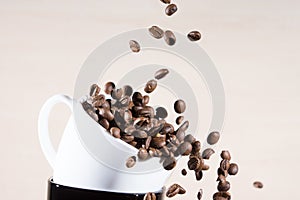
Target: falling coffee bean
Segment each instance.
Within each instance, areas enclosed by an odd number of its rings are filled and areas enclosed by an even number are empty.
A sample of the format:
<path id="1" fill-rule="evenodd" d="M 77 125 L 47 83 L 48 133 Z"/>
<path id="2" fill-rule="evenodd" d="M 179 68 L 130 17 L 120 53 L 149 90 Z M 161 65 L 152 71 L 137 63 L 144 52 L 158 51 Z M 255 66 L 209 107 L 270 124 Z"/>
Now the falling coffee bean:
<path id="1" fill-rule="evenodd" d="M 188 37 L 190 41 L 197 41 L 201 39 L 201 33 L 198 31 L 192 31 L 186 36 Z"/>
<path id="2" fill-rule="evenodd" d="M 189 160 L 187 164 L 189 169 L 192 170 L 198 170 L 201 166 L 201 162 L 199 158 L 195 156 L 192 156 Z"/>
<path id="3" fill-rule="evenodd" d="M 163 119 L 167 117 L 168 115 L 167 110 L 166 109 L 162 107 L 158 107 L 157 109 L 156 107 L 156 116 Z"/>
<path id="4" fill-rule="evenodd" d="M 136 157 L 134 156 L 132 156 L 128 158 L 126 162 L 126 167 L 128 168 L 132 168 L 136 163 Z"/>
<path id="5" fill-rule="evenodd" d="M 176 118 L 176 123 L 177 125 L 181 124 L 184 119 L 184 116 L 180 116 Z"/>
<path id="6" fill-rule="evenodd" d="M 239 169 L 238 170 L 238 165 L 234 163 L 231 163 L 229 169 L 228 170 L 228 174 L 231 175 L 236 175 L 237 174 Z"/>
<path id="7" fill-rule="evenodd" d="M 205 149 L 202 153 L 202 158 L 204 159 L 208 159 L 212 156 L 211 155 L 215 153 L 215 152 L 212 148 L 209 148 Z"/>
<path id="8" fill-rule="evenodd" d="M 105 93 L 111 95 L 111 93 L 115 88 L 115 84 L 112 82 L 107 82 L 104 87 L 105 88 L 104 91 Z"/>
<path id="9" fill-rule="evenodd" d="M 203 178 L 203 174 L 202 170 L 196 170 L 195 172 L 196 180 L 199 181 Z"/>
<path id="10" fill-rule="evenodd" d="M 146 149 L 144 148 L 140 148 L 138 152 L 138 158 L 141 160 L 146 160 L 148 157 L 148 153 Z"/>
<path id="11" fill-rule="evenodd" d="M 217 187 L 218 191 L 223 192 L 225 192 L 229 190 L 230 188 L 230 183 L 227 181 L 220 181 Z"/>
<path id="12" fill-rule="evenodd" d="M 231 156 L 229 152 L 230 151 L 224 150 L 220 153 L 222 154 L 220 155 L 222 159 L 225 159 L 229 161 L 231 160 Z"/>
<path id="13" fill-rule="evenodd" d="M 201 169 L 204 171 L 210 170 L 208 169 L 210 168 L 209 165 L 205 164 L 203 165 L 202 165 Z"/>
<path id="14" fill-rule="evenodd" d="M 157 81 L 155 80 L 152 80 L 148 81 L 144 89 L 144 90 L 146 93 L 150 93 L 154 91 L 157 86 Z"/>
<path id="15" fill-rule="evenodd" d="M 130 40 L 129 42 L 130 48 L 132 51 L 132 52 L 136 53 L 140 51 L 140 46 L 138 42 L 134 40 Z"/>
<path id="16" fill-rule="evenodd" d="M 150 192 L 146 194 L 145 193 L 144 200 L 156 200 L 156 196 L 155 193 L 150 193 Z"/>
<path id="17" fill-rule="evenodd" d="M 156 77 L 154 78 L 158 80 L 164 78 L 169 72 L 169 70 L 167 69 L 161 69 L 157 71 L 156 71 L 154 76 Z"/>
<path id="18" fill-rule="evenodd" d="M 110 130 L 111 135 L 116 138 L 121 138 L 120 131 L 120 129 L 116 127 L 112 127 Z"/>
<path id="19" fill-rule="evenodd" d="M 177 10 L 177 6 L 175 4 L 171 4 L 167 6 L 165 10 L 166 15 L 169 16 L 173 15 Z"/>
<path id="20" fill-rule="evenodd" d="M 165 30 L 164 39 L 165 41 L 168 45 L 173 46 L 176 42 L 176 38 L 173 32 L 169 30 L 167 30 L 166 32 Z"/>
<path id="21" fill-rule="evenodd" d="M 213 132 L 212 132 L 208 135 L 207 140 L 208 144 L 213 145 L 217 143 L 220 137 L 220 133 L 215 131 Z"/>
<path id="22" fill-rule="evenodd" d="M 186 177 L 187 173 L 186 169 L 182 169 L 181 173 L 184 177 L 185 175 Z"/>
<path id="23" fill-rule="evenodd" d="M 259 181 L 255 181 L 253 184 L 254 187 L 259 189 L 263 188 L 263 183 Z"/>
<path id="24" fill-rule="evenodd" d="M 148 29 L 151 36 L 152 36 L 157 39 L 161 39 L 164 35 L 164 31 L 160 28 L 157 26 L 153 26 Z"/>
<path id="25" fill-rule="evenodd" d="M 100 125 L 101 125 L 106 129 L 108 130 L 109 128 L 109 123 L 107 119 L 103 118 L 99 120 Z"/>
<path id="26" fill-rule="evenodd" d="M 186 193 L 186 191 L 183 187 L 178 184 L 174 184 L 172 185 L 168 188 L 168 189 L 166 193 L 166 196 L 170 198 L 173 197 L 178 194 L 182 194 Z"/>
<path id="27" fill-rule="evenodd" d="M 231 198 L 231 197 L 230 193 L 226 192 L 216 192 L 213 196 L 213 200 L 230 200 Z"/>
<path id="28" fill-rule="evenodd" d="M 193 146 L 192 153 L 194 153 L 194 154 L 200 151 L 201 149 L 201 145 L 200 141 L 194 141 L 196 142 L 192 143 L 192 148 Z"/>
<path id="29" fill-rule="evenodd" d="M 162 3 L 169 4 L 171 3 L 171 0 L 160 0 Z"/>
<path id="30" fill-rule="evenodd" d="M 203 189 L 199 189 L 199 192 L 198 190 L 197 196 L 198 200 L 201 200 L 203 195 Z"/>
<path id="31" fill-rule="evenodd" d="M 142 99 L 142 105 L 147 105 L 149 103 L 150 97 L 148 95 L 144 95 Z"/>
<path id="32" fill-rule="evenodd" d="M 142 102 L 143 98 L 142 94 L 139 92 L 134 92 L 132 98 L 132 102 L 133 100 L 134 105 L 138 106 L 142 106 Z"/>
<path id="33" fill-rule="evenodd" d="M 174 109 L 176 113 L 180 113 L 179 114 L 184 112 L 186 108 L 186 105 L 184 101 L 182 100 L 177 100 L 174 104 Z"/>
<path id="34" fill-rule="evenodd" d="M 220 163 L 220 168 L 224 171 L 225 171 L 229 170 L 230 166 L 230 164 L 229 160 L 223 159 Z"/>

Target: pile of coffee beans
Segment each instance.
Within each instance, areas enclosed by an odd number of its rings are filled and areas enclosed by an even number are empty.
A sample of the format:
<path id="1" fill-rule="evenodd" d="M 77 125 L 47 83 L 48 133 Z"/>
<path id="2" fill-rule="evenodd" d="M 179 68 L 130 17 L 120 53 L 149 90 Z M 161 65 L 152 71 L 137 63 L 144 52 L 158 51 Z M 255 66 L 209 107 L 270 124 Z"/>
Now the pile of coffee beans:
<path id="1" fill-rule="evenodd" d="M 230 152 L 226 150 L 224 150 L 225 151 L 222 151 L 220 157 L 221 155 L 222 161 L 220 162 L 220 166 L 217 171 L 218 175 L 218 180 L 217 178 L 218 184 L 217 188 L 218 192 L 217 192 L 213 195 L 213 199 L 216 200 L 230 200 L 231 198 L 231 196 L 229 192 L 228 192 L 230 188 L 230 182 L 225 179 L 229 176 L 227 175 L 236 175 L 238 172 L 238 165 L 234 163 L 230 163 L 231 157 Z"/>
<path id="2" fill-rule="evenodd" d="M 113 82 L 107 82 L 104 87 L 104 92 L 112 97 L 106 99 L 104 95 L 100 93 L 101 89 L 97 84 L 93 84 L 90 89 L 90 95 L 87 101 L 82 103 L 83 107 L 90 116 L 107 130 L 113 137 L 118 138 L 131 145 L 139 149 L 137 156 L 138 160 L 142 161 L 154 157 L 160 157 L 163 166 L 166 170 L 170 170 L 174 168 L 176 164 L 176 157 L 180 155 L 186 156 L 199 154 L 200 146 L 200 142 L 195 140 L 192 135 L 184 135 L 189 126 L 189 121 L 183 121 L 183 115 L 175 122 L 180 126 L 176 131 L 172 123 L 168 123 L 165 119 L 168 115 L 168 111 L 163 107 L 158 107 L 155 109 L 148 104 L 150 99 L 149 95 L 144 95 L 139 92 L 134 92 L 132 86 L 126 85 L 121 88 L 117 88 Z M 149 80 L 145 85 L 144 92 L 148 94 L 152 93 L 157 87 L 157 81 L 163 78 L 169 73 L 169 69 L 160 69 L 154 73 L 154 79 Z M 175 112 L 180 114 L 184 112 L 186 108 L 185 100 L 179 99 L 174 104 L 174 108 Z M 136 157 L 129 157 L 126 163 L 127 168 L 135 167 Z M 137 43 L 133 42 L 133 46 Z"/>

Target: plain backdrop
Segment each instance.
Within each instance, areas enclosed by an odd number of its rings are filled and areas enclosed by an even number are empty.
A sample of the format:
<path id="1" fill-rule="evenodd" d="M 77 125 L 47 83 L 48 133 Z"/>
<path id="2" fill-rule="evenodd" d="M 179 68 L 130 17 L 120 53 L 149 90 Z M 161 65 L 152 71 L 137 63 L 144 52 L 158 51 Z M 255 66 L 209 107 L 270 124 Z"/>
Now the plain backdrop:
<path id="1" fill-rule="evenodd" d="M 176 0 L 179 10 L 172 18 L 165 17 L 163 10 L 165 6 L 158 0 L 116 0 L 112 1 L 90 0 L 86 1 L 54 0 L 12 0 L 8 1 L 0 0 L 0 89 L 1 93 L 0 114 L 1 137 L 0 148 L 0 189 L 1 199 L 10 200 L 24 199 L 29 200 L 46 200 L 46 181 L 52 174 L 52 170 L 42 154 L 37 137 L 37 121 L 38 113 L 45 100 L 53 94 L 60 93 L 72 95 L 76 78 L 82 64 L 92 50 L 115 34 L 132 29 L 148 27 L 154 24 L 184 33 L 194 29 L 200 30 L 204 37 L 199 43 L 213 60 L 223 80 L 226 94 L 226 120 L 218 150 L 229 149 L 232 153 L 233 160 L 241 165 L 239 176 L 230 177 L 232 199 L 256 200 L 271 199 L 277 200 L 298 198 L 300 146 L 300 69 L 299 64 L 300 2 L 296 0 Z M 166 185 L 174 182 L 178 182 L 188 190 L 187 194 L 173 199 L 196 199 L 196 194 L 199 188 L 204 188 L 205 199 L 210 199 L 216 188 L 216 170 L 219 159 L 216 155 L 210 162 L 211 168 L 203 182 L 196 182 L 192 172 L 185 178 L 178 172 L 187 165 L 183 159 Z M 52 113 L 50 121 L 50 131 L 57 146 L 70 112 L 64 105 L 58 105 Z M 256 180 L 262 181 L 265 187 L 261 190 L 253 188 L 252 183 Z"/>

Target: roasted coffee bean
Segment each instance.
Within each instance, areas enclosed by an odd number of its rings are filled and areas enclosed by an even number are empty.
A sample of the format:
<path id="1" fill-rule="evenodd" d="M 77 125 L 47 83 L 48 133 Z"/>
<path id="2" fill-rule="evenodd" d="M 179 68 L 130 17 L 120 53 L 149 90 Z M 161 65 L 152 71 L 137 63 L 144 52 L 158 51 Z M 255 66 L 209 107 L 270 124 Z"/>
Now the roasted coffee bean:
<path id="1" fill-rule="evenodd" d="M 236 175 L 238 172 L 238 165 L 234 163 L 231 163 L 229 169 L 228 170 L 228 174 L 231 175 Z"/>
<path id="2" fill-rule="evenodd" d="M 171 0 L 159 0 L 162 2 L 166 4 L 170 4 L 171 2 Z"/>
<path id="3" fill-rule="evenodd" d="M 126 124 L 129 124 L 132 120 L 132 114 L 130 110 L 126 110 L 123 115 L 124 120 Z"/>
<path id="4" fill-rule="evenodd" d="M 106 129 L 108 130 L 109 128 L 109 123 L 107 119 L 103 118 L 99 120 L 100 125 L 101 125 Z"/>
<path id="5" fill-rule="evenodd" d="M 144 95 L 142 99 L 142 105 L 144 105 L 144 106 L 148 104 L 150 99 L 150 97 L 148 95 Z"/>
<path id="6" fill-rule="evenodd" d="M 211 155 L 215 153 L 215 152 L 212 148 L 208 148 L 204 150 L 202 154 L 202 158 L 204 159 L 208 159 L 212 156 Z"/>
<path id="7" fill-rule="evenodd" d="M 99 110 L 99 114 L 103 117 L 109 121 L 112 121 L 114 119 L 114 115 L 110 112 L 111 111 L 103 108 L 100 108 Z"/>
<path id="8" fill-rule="evenodd" d="M 130 48 L 132 52 L 136 53 L 140 51 L 140 46 L 138 42 L 134 40 L 130 40 L 129 42 Z"/>
<path id="9" fill-rule="evenodd" d="M 143 98 L 142 94 L 138 92 L 135 92 L 132 97 L 132 102 L 133 100 L 134 105 L 138 106 L 142 106 L 142 102 Z"/>
<path id="10" fill-rule="evenodd" d="M 230 162 L 228 160 L 224 159 L 220 162 L 220 167 L 223 171 L 227 171 L 228 170 L 230 166 Z"/>
<path id="11" fill-rule="evenodd" d="M 157 81 L 155 80 L 152 80 L 148 81 L 144 89 L 144 90 L 146 93 L 150 93 L 154 91 L 157 86 Z"/>
<path id="12" fill-rule="evenodd" d="M 156 71 L 154 76 L 156 77 L 154 78 L 158 80 L 164 78 L 169 72 L 169 70 L 167 69 L 161 69 L 157 71 Z"/>
<path id="13" fill-rule="evenodd" d="M 138 152 L 138 158 L 141 160 L 146 160 L 148 157 L 148 153 L 146 149 L 144 148 L 140 148 Z"/>
<path id="14" fill-rule="evenodd" d="M 180 113 L 179 114 L 184 112 L 186 108 L 186 105 L 184 101 L 182 100 L 177 100 L 174 104 L 174 109 L 176 113 Z"/>
<path id="15" fill-rule="evenodd" d="M 95 96 L 99 95 L 100 91 L 100 87 L 96 84 L 93 84 L 90 88 L 90 93 L 88 94 L 92 97 L 96 97 Z"/>
<path id="16" fill-rule="evenodd" d="M 212 132 L 208 135 L 207 140 L 208 144 L 213 145 L 217 143 L 220 137 L 220 133 L 215 131 L 213 132 Z"/>
<path id="17" fill-rule="evenodd" d="M 148 136 L 145 142 L 145 147 L 147 150 L 150 146 L 150 145 L 152 138 L 151 136 Z"/>
<path id="18" fill-rule="evenodd" d="M 229 190 L 230 188 L 230 183 L 227 181 L 220 181 L 217 187 L 218 191 L 220 191 L 223 192 L 221 191 L 225 192 Z"/>
<path id="19" fill-rule="evenodd" d="M 105 87 L 104 91 L 105 93 L 111 95 L 111 93 L 115 88 L 115 84 L 112 82 L 108 82 L 106 83 L 104 89 Z"/>
<path id="20" fill-rule="evenodd" d="M 121 89 L 114 89 L 111 94 L 111 96 L 113 99 L 120 100 L 123 95 L 123 90 Z"/>
<path id="21" fill-rule="evenodd" d="M 231 160 L 231 156 L 229 152 L 230 151 L 225 151 L 224 149 L 221 153 L 221 155 L 220 155 L 222 159 L 225 159 L 229 161 Z"/>
<path id="22" fill-rule="evenodd" d="M 203 164 L 204 165 L 200 168 L 204 171 L 210 170 L 208 169 L 210 168 L 209 165 Z"/>
<path id="23" fill-rule="evenodd" d="M 197 196 L 198 200 L 201 200 L 203 195 L 203 189 L 199 189 L 199 192 L 198 190 Z"/>
<path id="24" fill-rule="evenodd" d="M 195 140 L 196 140 L 194 136 L 190 134 L 189 134 L 185 136 L 184 141 L 187 142 L 191 143 L 191 144 L 195 142 Z"/>
<path id="25" fill-rule="evenodd" d="M 179 141 L 182 142 L 184 140 L 185 136 L 185 132 L 180 129 L 179 128 L 176 132 L 176 136 Z"/>
<path id="26" fill-rule="evenodd" d="M 84 101 L 83 103 L 82 101 L 82 106 L 85 111 L 90 110 L 92 110 L 93 112 L 94 109 L 92 105 L 86 101 Z"/>
<path id="27" fill-rule="evenodd" d="M 171 4 L 167 6 L 165 10 L 166 15 L 169 16 L 173 15 L 177 10 L 177 6 L 175 4 Z"/>
<path id="28" fill-rule="evenodd" d="M 123 95 L 131 97 L 130 96 L 132 95 L 133 91 L 132 87 L 128 85 L 124 85 L 126 86 L 123 86 L 122 90 L 123 88 Z"/>
<path id="29" fill-rule="evenodd" d="M 141 109 L 142 111 L 143 107 L 141 106 L 133 106 L 131 111 L 132 111 L 133 118 L 134 117 L 139 117 L 139 113 Z"/>
<path id="30" fill-rule="evenodd" d="M 165 41 L 168 45 L 173 46 L 176 42 L 176 38 L 173 32 L 169 30 L 167 30 L 166 32 L 165 30 L 164 39 Z"/>
<path id="31" fill-rule="evenodd" d="M 160 28 L 157 26 L 153 26 L 148 29 L 151 36 L 152 36 L 157 39 L 161 39 L 164 35 L 164 31 Z"/>
<path id="32" fill-rule="evenodd" d="M 178 150 L 178 154 L 183 155 L 188 155 L 190 154 L 192 150 L 192 146 L 191 143 L 187 142 L 184 142 L 178 147 L 177 152 Z"/>
<path id="33" fill-rule="evenodd" d="M 179 128 L 180 129 L 183 131 L 186 131 L 188 129 L 189 125 L 189 121 L 185 121 Z"/>
<path id="34" fill-rule="evenodd" d="M 216 192 L 213 196 L 213 200 L 231 200 L 231 197 L 230 193 L 226 192 Z"/>
<path id="35" fill-rule="evenodd" d="M 159 149 L 166 145 L 166 141 L 165 137 L 153 137 L 150 144 L 151 147 L 157 148 Z"/>
<path id="36" fill-rule="evenodd" d="M 181 172 L 184 177 L 185 175 L 186 177 L 187 173 L 186 169 L 182 169 L 182 170 Z"/>
<path id="37" fill-rule="evenodd" d="M 120 131 L 120 129 L 116 127 L 112 127 L 110 130 L 111 135 L 116 138 L 121 138 Z"/>
<path id="38" fill-rule="evenodd" d="M 166 193 L 166 196 L 170 198 L 171 197 L 173 197 L 178 194 L 185 194 L 186 192 L 186 191 L 183 187 L 178 184 L 175 184 L 171 185 L 168 189 Z"/>
<path id="39" fill-rule="evenodd" d="M 176 123 L 177 125 L 181 124 L 184 119 L 184 116 L 180 116 L 176 118 Z"/>
<path id="40" fill-rule="evenodd" d="M 132 156 L 128 158 L 126 162 L 126 167 L 128 168 L 132 168 L 136 163 L 136 157 L 134 156 Z"/>
<path id="41" fill-rule="evenodd" d="M 132 134 L 134 137 L 144 139 L 148 137 L 147 133 L 145 131 L 141 130 L 136 130 L 132 132 Z"/>
<path id="42" fill-rule="evenodd" d="M 130 125 L 128 125 L 124 130 L 124 132 L 130 135 L 131 135 L 134 130 L 136 130 L 136 128 L 134 126 Z"/>
<path id="43" fill-rule="evenodd" d="M 201 145 L 200 141 L 194 141 L 196 142 L 192 143 L 192 148 L 193 146 L 192 153 L 196 153 L 200 151 L 201 149 Z"/>
<path id="44" fill-rule="evenodd" d="M 145 193 L 144 200 L 156 200 L 156 196 L 155 193 L 150 193 L 150 192 L 146 194 Z"/>
<path id="45" fill-rule="evenodd" d="M 160 132 L 161 132 L 162 129 L 164 125 L 162 124 L 158 124 L 156 125 L 149 130 L 148 133 L 150 136 L 153 136 Z"/>
<path id="46" fill-rule="evenodd" d="M 121 136 L 121 140 L 122 140 L 127 143 L 129 143 L 133 141 L 134 140 L 134 136 L 132 135 L 125 134 Z"/>
<path id="47" fill-rule="evenodd" d="M 196 180 L 199 181 L 203 178 L 203 174 L 202 170 L 196 170 L 195 172 Z"/>
<path id="48" fill-rule="evenodd" d="M 187 164 L 189 169 L 192 170 L 198 170 L 201 166 L 201 162 L 199 158 L 195 156 L 192 156 L 189 160 Z"/>
<path id="49" fill-rule="evenodd" d="M 254 187 L 259 189 L 263 188 L 263 183 L 259 181 L 255 181 L 253 184 Z"/>
<path id="50" fill-rule="evenodd" d="M 189 32 L 187 36 L 190 41 L 197 41 L 201 39 L 201 33 L 198 31 L 191 31 L 190 34 Z"/>
<path id="51" fill-rule="evenodd" d="M 167 123 L 166 122 L 161 130 L 161 133 L 165 134 L 169 134 L 174 133 L 174 128 L 172 124 Z"/>
<path id="52" fill-rule="evenodd" d="M 176 161 L 174 157 L 168 157 L 164 160 L 163 165 L 164 169 L 167 170 L 172 170 L 176 165 Z"/>
<path id="53" fill-rule="evenodd" d="M 156 107 L 156 117 L 160 118 L 164 118 L 163 119 L 167 117 L 168 115 L 167 110 L 166 109 L 162 107 L 158 107 L 157 109 Z"/>
<path id="54" fill-rule="evenodd" d="M 218 174 L 218 176 L 223 175 L 225 177 L 229 176 L 228 175 L 228 171 L 227 170 L 223 170 L 223 169 L 219 167 L 217 172 Z"/>

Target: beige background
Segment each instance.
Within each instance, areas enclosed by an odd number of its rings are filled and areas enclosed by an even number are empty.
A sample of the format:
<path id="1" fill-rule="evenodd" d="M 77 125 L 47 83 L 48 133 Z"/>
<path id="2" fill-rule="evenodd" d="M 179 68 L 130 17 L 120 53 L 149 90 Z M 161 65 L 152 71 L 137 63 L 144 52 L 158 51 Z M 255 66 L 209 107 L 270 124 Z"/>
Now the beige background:
<path id="1" fill-rule="evenodd" d="M 108 38 L 120 32 L 157 24 L 185 33 L 192 29 L 199 29 L 204 37 L 199 43 L 207 52 L 215 63 L 223 79 L 227 98 L 227 116 L 219 149 L 231 149 L 234 161 L 240 164 L 240 175 L 231 178 L 233 199 L 298 199 L 300 152 L 298 148 L 300 144 L 299 128 L 300 120 L 299 42 L 300 28 L 300 2 L 296 0 L 228 0 L 224 1 L 210 0 L 177 0 L 179 11 L 171 19 L 164 16 L 163 12 L 164 6 L 157 0 L 97 1 L 93 0 L 85 1 L 34 1 L 0 0 L 0 87 L 2 95 L 0 107 L 1 140 L 0 149 L 1 160 L 0 169 L 0 189 L 1 199 L 11 200 L 22 199 L 46 199 L 46 182 L 52 171 L 41 152 L 37 136 L 37 115 L 44 101 L 50 96 L 57 93 L 72 94 L 75 80 L 82 64 L 91 51 Z M 210 161 L 212 170 L 208 174 L 203 182 L 195 182 L 193 176 L 181 177 L 178 172 L 168 181 L 167 185 L 175 181 L 180 183 L 188 190 L 188 194 L 175 199 L 194 199 L 198 188 L 205 188 L 205 199 L 210 199 L 216 188 L 215 177 L 216 163 L 220 159 L 216 156 Z M 53 140 L 57 143 L 70 112 L 64 106 L 58 105 L 50 119 Z M 255 180 L 260 180 L 266 185 L 263 190 L 254 189 L 251 184 Z M 186 165 L 182 161 L 178 170 Z"/>

